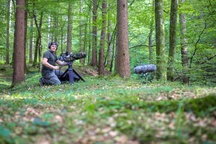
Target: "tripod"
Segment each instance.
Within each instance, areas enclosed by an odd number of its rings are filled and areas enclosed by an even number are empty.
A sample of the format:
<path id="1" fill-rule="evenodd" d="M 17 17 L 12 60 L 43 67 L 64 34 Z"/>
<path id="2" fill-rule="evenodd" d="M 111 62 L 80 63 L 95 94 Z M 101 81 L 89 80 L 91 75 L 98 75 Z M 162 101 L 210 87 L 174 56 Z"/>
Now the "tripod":
<path id="1" fill-rule="evenodd" d="M 66 70 L 65 71 L 60 77 L 59 79 L 63 79 L 66 75 L 68 72 L 69 76 L 69 82 L 72 84 L 74 84 L 74 78 L 75 78 L 74 74 L 80 79 L 85 82 L 85 81 L 72 67 L 72 62 L 74 61 L 67 61 L 68 65 L 68 69 Z"/>

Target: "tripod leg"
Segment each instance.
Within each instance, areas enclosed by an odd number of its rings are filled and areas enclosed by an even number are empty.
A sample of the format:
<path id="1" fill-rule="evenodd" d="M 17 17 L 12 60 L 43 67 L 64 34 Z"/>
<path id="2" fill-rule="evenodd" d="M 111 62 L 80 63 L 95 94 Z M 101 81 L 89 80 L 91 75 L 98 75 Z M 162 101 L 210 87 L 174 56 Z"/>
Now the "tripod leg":
<path id="1" fill-rule="evenodd" d="M 73 68 L 73 71 L 81 80 L 85 82 L 85 81 Z"/>
<path id="2" fill-rule="evenodd" d="M 68 71 L 68 68 L 60 77 L 59 79 L 61 79 L 65 76 Z"/>
<path id="3" fill-rule="evenodd" d="M 69 77 L 69 81 L 72 85 L 74 82 L 75 77 L 74 74 L 78 76 L 82 81 L 86 81 L 72 68 L 72 63 L 68 63 L 68 68 L 60 77 L 60 79 L 63 79 L 68 72 Z"/>
<path id="4" fill-rule="evenodd" d="M 65 80 L 65 76 L 67 75 L 68 72 L 69 81 L 72 85 L 74 82 L 73 70 L 70 68 L 68 69 L 61 75 L 59 79 L 62 80 L 66 81 Z"/>
<path id="5" fill-rule="evenodd" d="M 69 69 L 69 80 L 72 85 L 74 83 L 73 70 L 71 69 Z"/>

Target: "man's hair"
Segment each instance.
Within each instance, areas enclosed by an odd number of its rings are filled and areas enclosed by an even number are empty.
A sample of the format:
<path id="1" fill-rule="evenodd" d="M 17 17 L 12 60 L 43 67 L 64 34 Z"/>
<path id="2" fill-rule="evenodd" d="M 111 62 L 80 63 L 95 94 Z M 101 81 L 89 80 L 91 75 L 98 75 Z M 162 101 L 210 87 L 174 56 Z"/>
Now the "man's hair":
<path id="1" fill-rule="evenodd" d="M 56 45 L 56 48 L 58 48 L 58 44 L 55 42 L 50 42 L 48 45 L 49 50 L 50 49 L 52 45 Z"/>

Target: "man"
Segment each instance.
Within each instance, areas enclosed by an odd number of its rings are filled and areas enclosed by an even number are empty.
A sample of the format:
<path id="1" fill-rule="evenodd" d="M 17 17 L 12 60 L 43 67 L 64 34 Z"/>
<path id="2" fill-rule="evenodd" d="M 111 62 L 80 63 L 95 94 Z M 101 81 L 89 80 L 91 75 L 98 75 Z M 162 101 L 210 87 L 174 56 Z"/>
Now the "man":
<path id="1" fill-rule="evenodd" d="M 68 65 L 67 63 L 59 60 L 56 55 L 56 51 L 58 47 L 57 43 L 55 42 L 50 42 L 48 45 L 49 51 L 48 49 L 45 53 L 44 51 L 42 62 L 42 68 L 41 75 L 42 73 L 42 78 L 40 78 L 40 84 L 41 86 L 46 85 L 57 85 L 61 84 L 61 82 L 59 78 L 63 73 L 63 72 L 59 70 L 60 68 L 60 66 L 62 66 Z M 66 76 L 67 81 L 69 78 L 68 73 Z M 55 63 L 57 63 L 59 66 L 56 66 Z"/>

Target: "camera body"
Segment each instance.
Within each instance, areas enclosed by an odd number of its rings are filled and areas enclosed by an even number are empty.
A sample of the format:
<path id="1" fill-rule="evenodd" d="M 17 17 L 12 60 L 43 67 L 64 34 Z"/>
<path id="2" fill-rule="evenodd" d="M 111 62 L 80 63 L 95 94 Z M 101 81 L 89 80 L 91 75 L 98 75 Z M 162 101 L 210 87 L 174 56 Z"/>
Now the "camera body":
<path id="1" fill-rule="evenodd" d="M 81 59 L 86 57 L 86 53 L 82 52 L 78 53 L 69 53 L 68 51 L 66 52 L 61 54 L 59 58 L 59 60 L 67 62 L 71 62 L 75 60 Z"/>
<path id="2" fill-rule="evenodd" d="M 157 68 L 156 65 L 152 64 L 148 64 L 146 65 L 140 65 L 135 67 L 134 69 L 134 73 L 137 74 L 144 74 L 148 72 L 152 72 L 156 71 Z"/>

